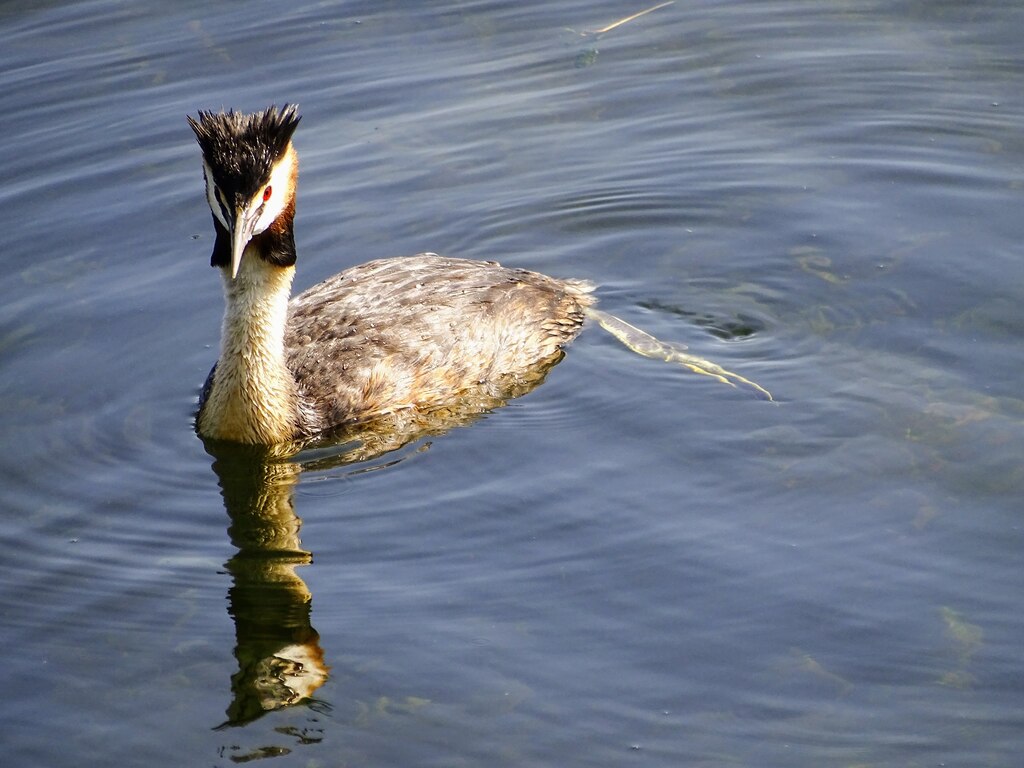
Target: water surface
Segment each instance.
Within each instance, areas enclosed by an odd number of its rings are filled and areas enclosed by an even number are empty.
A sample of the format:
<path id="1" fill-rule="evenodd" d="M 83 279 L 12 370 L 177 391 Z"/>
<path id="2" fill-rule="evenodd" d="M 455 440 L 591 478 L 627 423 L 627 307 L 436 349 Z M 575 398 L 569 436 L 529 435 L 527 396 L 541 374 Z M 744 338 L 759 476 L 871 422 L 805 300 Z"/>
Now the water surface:
<path id="1" fill-rule="evenodd" d="M 0 62 L 5 94 L 0 222 L 6 235 L 0 297 L 3 573 L 0 580 L 5 696 L 0 714 L 5 765 L 232 765 L 264 758 L 276 765 L 1017 766 L 1024 743 L 1024 592 L 1021 576 L 1024 431 L 1021 209 L 1024 168 L 1024 9 L 1015 3 L 748 2 L 674 3 L 600 35 L 586 34 L 643 9 L 644 3 L 134 3 L 7 3 L 0 12 Z M 215 357 L 222 304 L 197 150 L 183 115 L 201 108 L 300 103 L 299 288 L 365 259 L 431 250 L 597 281 L 602 308 L 767 386 L 775 404 L 628 351 L 597 328 L 588 329 L 538 389 L 468 425 L 363 462 L 267 463 L 238 452 L 210 456 L 191 429 L 197 391 Z"/>

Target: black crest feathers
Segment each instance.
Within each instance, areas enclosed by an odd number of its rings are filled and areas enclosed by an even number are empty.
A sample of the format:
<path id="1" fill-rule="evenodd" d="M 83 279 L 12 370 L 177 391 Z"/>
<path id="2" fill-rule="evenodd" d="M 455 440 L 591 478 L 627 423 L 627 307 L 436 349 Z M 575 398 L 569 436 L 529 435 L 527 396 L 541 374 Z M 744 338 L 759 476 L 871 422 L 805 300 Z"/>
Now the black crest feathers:
<path id="1" fill-rule="evenodd" d="M 269 179 L 272 166 L 284 153 L 300 120 L 296 105 L 287 104 L 279 110 L 275 105 L 250 115 L 232 111 L 217 113 L 200 110 L 197 119 L 191 116 L 187 118 L 218 187 L 228 196 L 252 197 Z"/>

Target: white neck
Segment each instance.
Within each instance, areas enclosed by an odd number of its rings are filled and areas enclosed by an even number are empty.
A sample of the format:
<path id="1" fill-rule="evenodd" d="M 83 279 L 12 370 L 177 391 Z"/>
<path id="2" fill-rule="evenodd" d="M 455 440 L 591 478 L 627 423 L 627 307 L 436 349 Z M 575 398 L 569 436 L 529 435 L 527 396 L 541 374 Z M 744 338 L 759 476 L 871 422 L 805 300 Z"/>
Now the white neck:
<path id="1" fill-rule="evenodd" d="M 210 391 L 199 415 L 198 430 L 203 436 L 248 443 L 267 444 L 282 442 L 295 436 L 297 425 L 297 403 L 294 378 L 285 365 L 284 342 L 288 303 L 294 268 L 273 266 L 260 259 L 250 245 L 242 258 L 238 275 L 233 280 L 226 268 L 222 268 L 226 302 L 220 354 Z"/>

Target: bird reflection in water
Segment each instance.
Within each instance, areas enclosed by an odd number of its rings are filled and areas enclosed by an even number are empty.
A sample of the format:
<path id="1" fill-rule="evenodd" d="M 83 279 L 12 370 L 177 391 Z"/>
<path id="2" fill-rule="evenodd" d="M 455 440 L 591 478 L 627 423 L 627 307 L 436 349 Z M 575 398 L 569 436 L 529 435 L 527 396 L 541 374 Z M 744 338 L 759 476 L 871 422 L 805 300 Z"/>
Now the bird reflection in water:
<path id="1" fill-rule="evenodd" d="M 318 634 L 311 624 L 311 594 L 296 569 L 312 562 L 311 553 L 303 549 L 299 536 L 301 523 L 293 508 L 293 490 L 302 469 L 299 464 L 268 455 L 268 451 L 245 446 L 207 443 L 207 450 L 216 458 L 213 467 L 218 476 L 230 521 L 228 534 L 238 552 L 225 564 L 233 582 L 228 594 L 229 612 L 235 623 L 238 670 L 232 677 L 232 702 L 228 708 L 226 726 L 247 724 L 265 713 L 307 700 L 327 680 L 328 668 L 324 662 Z"/>
<path id="2" fill-rule="evenodd" d="M 469 422 L 540 385 L 549 371 L 562 357 L 561 351 L 510 381 L 498 395 L 490 389 L 465 394 L 457 403 L 427 412 L 409 410 L 337 432 L 311 443 L 293 443 L 267 447 L 204 439 L 205 450 L 211 455 L 230 522 L 227 532 L 237 552 L 225 565 L 233 580 L 229 592 L 229 612 L 235 624 L 237 671 L 231 678 L 232 699 L 222 728 L 247 725 L 267 713 L 297 704 L 317 702 L 313 695 L 327 680 L 331 667 L 325 662 L 319 634 L 311 624 L 312 594 L 296 570 L 312 562 L 312 553 L 304 548 L 299 537 L 301 521 L 294 508 L 294 490 L 303 472 L 318 472 L 349 466 L 352 474 L 394 466 L 404 458 L 400 452 L 382 463 L 368 463 L 415 441 L 438 435 Z"/>

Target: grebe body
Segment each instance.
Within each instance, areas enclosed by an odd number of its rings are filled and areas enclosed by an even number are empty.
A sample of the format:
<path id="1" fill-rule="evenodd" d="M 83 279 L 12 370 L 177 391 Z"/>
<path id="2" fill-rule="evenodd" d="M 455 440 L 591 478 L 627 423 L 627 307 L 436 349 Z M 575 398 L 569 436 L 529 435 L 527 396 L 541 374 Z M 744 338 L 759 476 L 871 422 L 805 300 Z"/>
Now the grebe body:
<path id="1" fill-rule="evenodd" d="M 594 303 L 590 284 L 502 266 L 496 263 L 447 258 L 432 254 L 374 261 L 346 270 L 289 300 L 296 259 L 293 230 L 298 162 L 291 138 L 300 119 L 293 105 L 251 114 L 202 112 L 189 120 L 202 150 L 206 191 L 217 235 L 210 263 L 222 272 L 226 304 L 219 357 L 203 389 L 195 428 L 205 438 L 269 445 L 311 437 L 327 430 L 403 410 L 437 408 L 473 391 L 504 391 L 519 378 L 555 355 L 580 332 L 588 307 Z"/>

